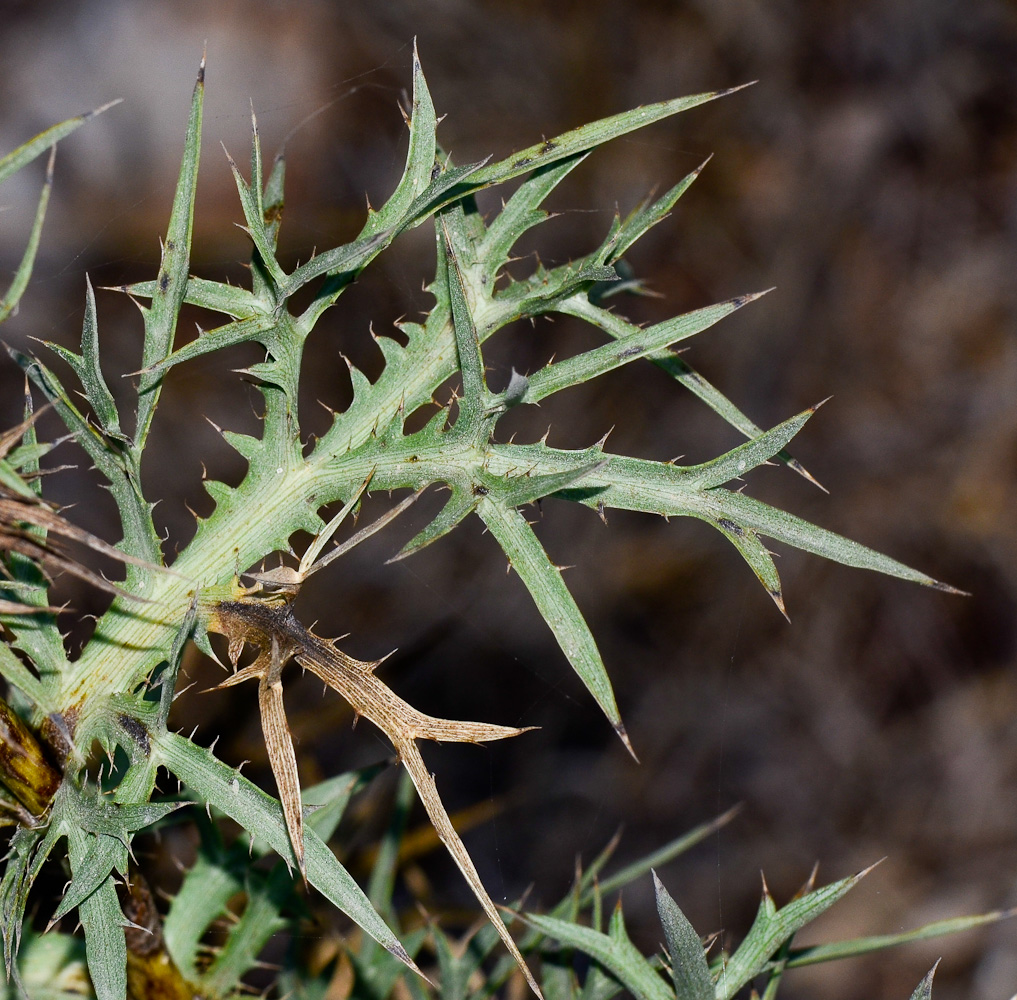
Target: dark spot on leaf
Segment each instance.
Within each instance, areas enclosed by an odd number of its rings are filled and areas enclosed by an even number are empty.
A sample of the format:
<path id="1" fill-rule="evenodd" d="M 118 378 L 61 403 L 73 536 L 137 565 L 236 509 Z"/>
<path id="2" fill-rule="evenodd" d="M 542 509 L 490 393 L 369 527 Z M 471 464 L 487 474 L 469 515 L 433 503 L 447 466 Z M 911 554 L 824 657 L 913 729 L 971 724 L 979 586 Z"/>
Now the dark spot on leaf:
<path id="1" fill-rule="evenodd" d="M 741 526 L 730 520 L 725 518 L 720 518 L 718 521 L 718 525 L 725 531 L 739 537 L 743 536 L 745 532 Z"/>
<path id="2" fill-rule="evenodd" d="M 174 240 L 168 239 L 166 243 L 166 248 L 167 252 L 171 252 L 176 249 L 176 245 Z"/>
<path id="3" fill-rule="evenodd" d="M 473 494 L 477 496 L 485 496 L 489 494 L 489 489 L 480 484 L 474 484 L 472 488 Z"/>
<path id="4" fill-rule="evenodd" d="M 164 293 L 167 291 L 170 283 L 170 278 L 167 272 L 163 272 L 159 278 L 159 288 Z"/>
<path id="5" fill-rule="evenodd" d="M 623 360 L 637 355 L 643 353 L 643 348 L 638 346 L 631 346 L 620 351 L 617 355 L 617 360 Z"/>
<path id="6" fill-rule="evenodd" d="M 551 152 L 557 148 L 557 144 L 551 141 L 545 141 L 541 149 L 541 154 L 547 154 Z"/>
<path id="7" fill-rule="evenodd" d="M 147 728 L 138 720 L 132 716 L 126 713 L 119 713 L 118 720 L 121 726 L 131 737 L 143 751 L 147 757 L 151 751 L 149 735 Z"/>
<path id="8" fill-rule="evenodd" d="M 524 157 L 514 162 L 513 167 L 523 167 L 528 165 L 533 162 L 532 158 L 528 157 Z"/>

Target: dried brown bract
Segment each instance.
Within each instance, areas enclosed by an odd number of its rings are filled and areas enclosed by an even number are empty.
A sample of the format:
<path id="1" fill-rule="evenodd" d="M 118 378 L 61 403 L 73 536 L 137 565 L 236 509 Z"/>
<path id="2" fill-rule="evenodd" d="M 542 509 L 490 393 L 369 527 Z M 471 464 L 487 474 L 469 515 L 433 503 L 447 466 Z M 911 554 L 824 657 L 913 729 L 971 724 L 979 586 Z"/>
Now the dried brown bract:
<path id="1" fill-rule="evenodd" d="M 437 718 L 424 714 L 404 701 L 374 673 L 381 661 L 361 662 L 340 651 L 332 642 L 309 631 L 297 620 L 289 603 L 252 595 L 216 604 L 208 628 L 227 636 L 230 659 L 235 666 L 246 642 L 258 648 L 257 658 L 218 686 L 227 687 L 255 678 L 259 684 L 259 703 L 265 741 L 295 856 L 303 874 L 303 819 L 295 753 L 283 705 L 281 671 L 290 659 L 309 669 L 350 704 L 357 716 L 369 719 L 388 737 L 409 773 L 435 829 L 538 997 L 540 990 L 487 891 L 440 798 L 433 775 L 428 771 L 416 743 L 419 738 L 445 742 L 486 742 L 520 735 L 525 729 Z"/>

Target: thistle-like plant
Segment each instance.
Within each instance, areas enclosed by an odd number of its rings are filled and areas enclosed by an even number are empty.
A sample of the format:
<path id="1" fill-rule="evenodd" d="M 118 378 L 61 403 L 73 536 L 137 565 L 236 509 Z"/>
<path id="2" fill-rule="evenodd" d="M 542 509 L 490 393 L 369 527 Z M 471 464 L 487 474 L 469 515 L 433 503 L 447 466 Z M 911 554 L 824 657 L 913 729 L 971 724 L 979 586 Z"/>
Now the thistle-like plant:
<path id="1" fill-rule="evenodd" d="M 232 993 L 284 916 L 296 873 L 359 924 L 366 935 L 354 957 L 363 995 L 383 996 L 407 972 L 428 931 L 397 936 L 391 902 L 393 851 L 380 861 L 365 894 L 326 844 L 362 775 L 343 775 L 302 794 L 283 700 L 282 673 L 291 660 L 312 671 L 389 738 L 427 814 L 491 922 L 478 936 L 478 965 L 500 939 L 536 994 L 575 995 L 545 942 L 585 949 L 604 974 L 582 994 L 605 998 L 622 987 L 647 997 L 730 997 L 754 976 L 794 965 L 789 942 L 796 929 L 849 888 L 853 880 L 812 891 L 778 912 L 768 896 L 746 945 L 708 965 L 701 946 L 657 883 L 675 983 L 669 987 L 656 962 L 635 958 L 618 911 L 606 932 L 576 925 L 582 909 L 601 899 L 588 878 L 549 916 L 528 915 L 526 937 L 518 944 L 486 891 L 417 748 L 417 740 L 473 742 L 516 736 L 524 729 L 428 717 L 403 701 L 379 674 L 378 663 L 357 661 L 298 621 L 290 600 L 302 584 L 432 486 L 449 491 L 441 512 L 398 553 L 409 557 L 475 513 L 504 551 L 577 674 L 631 753 L 607 672 L 585 620 L 526 517 L 527 506 L 546 498 L 704 520 L 733 543 L 782 612 L 780 579 L 764 538 L 927 586 L 950 589 L 917 570 L 747 496 L 742 477 L 774 459 L 808 475 L 785 450 L 814 407 L 764 432 L 679 356 L 674 347 L 757 297 L 745 295 L 641 328 L 603 304 L 625 252 L 669 213 L 700 171 L 611 224 L 600 245 L 569 263 L 514 279 L 505 268 L 521 235 L 548 217 L 543 201 L 600 144 L 730 92 L 715 92 L 648 105 L 537 143 L 503 160 L 458 166 L 437 146 L 435 111 L 415 54 L 407 158 L 400 184 L 354 239 L 288 270 L 277 256 L 286 166 L 281 155 L 266 174 L 255 121 L 249 178 L 230 160 L 252 249 L 249 288 L 193 276 L 189 265 L 204 93 L 204 61 L 194 91 L 179 179 L 156 278 L 121 289 L 140 301 L 145 333 L 131 414 L 117 406 L 101 368 L 95 297 L 87 285 L 80 354 L 51 344 L 81 384 L 68 389 L 43 360 L 17 353 L 16 359 L 109 484 L 124 534 L 116 549 L 127 573 L 88 642 L 73 661 L 64 646 L 43 571 L 59 556 L 62 519 L 43 505 L 30 485 L 40 451 L 28 427 L 0 441 L 2 483 L 21 507 L 0 507 L 17 543 L 0 543 L 7 578 L 0 582 L 5 637 L 0 664 L 40 776 L 28 793 L 5 771 L 17 823 L 0 888 L 5 964 L 14 977 L 29 891 L 46 860 L 64 839 L 71 878 L 51 920 L 77 910 L 84 931 L 87 966 L 96 997 L 142 996 L 156 978 L 176 995 Z M 240 485 L 204 483 L 216 506 L 169 567 L 140 472 L 167 370 L 247 341 L 261 345 L 265 359 L 244 371 L 264 397 L 260 436 L 223 432 L 248 465 Z M 746 443 L 710 461 L 690 467 L 611 454 L 602 440 L 576 451 L 498 439 L 503 415 L 635 362 L 655 363 L 746 436 Z M 302 433 L 297 403 L 303 347 L 319 321 L 367 266 L 405 230 L 426 224 L 434 229 L 435 271 L 425 320 L 398 324 L 403 338 L 375 337 L 385 368 L 373 383 L 351 365 L 353 400 L 312 445 Z M 255 656 L 222 686 L 256 679 L 265 742 L 280 797 L 262 792 L 229 763 L 166 726 L 183 650 L 191 639 L 210 654 L 209 631 L 225 634 L 234 669 L 246 644 Z M 513 378 L 501 392 L 488 388 L 483 357 L 486 341 L 515 320 L 555 314 L 582 318 L 602 333 L 605 344 Z M 184 816 L 203 829 L 202 851 L 161 927 L 129 849 L 137 831 Z M 329 550 L 332 538 L 368 491 L 412 491 L 391 514 Z M 248 904 L 219 955 L 199 962 L 202 934 L 241 887 Z M 268 874 L 252 869 L 245 845 L 224 846 L 204 809 L 229 816 L 249 834 L 254 855 L 276 852 L 282 860 Z M 179 312 L 184 302 L 221 313 L 224 323 L 174 350 Z M 430 929 L 446 996 L 462 971 L 447 938 Z M 481 189 L 522 178 L 500 210 L 485 219 L 473 199 Z M 45 967 L 46 942 L 26 932 L 25 981 Z M 290 558 L 299 531 L 314 538 L 294 565 L 264 568 L 273 553 Z M 179 779 L 184 795 L 152 800 L 160 768 Z M 522 952 L 543 954 L 541 984 Z M 429 988 L 413 974 L 404 983 L 418 997 Z M 454 399 L 436 402 L 435 393 L 452 379 Z M 336 502 L 342 511 L 326 525 L 320 511 Z M 111 762 L 89 765 L 96 742 Z"/>

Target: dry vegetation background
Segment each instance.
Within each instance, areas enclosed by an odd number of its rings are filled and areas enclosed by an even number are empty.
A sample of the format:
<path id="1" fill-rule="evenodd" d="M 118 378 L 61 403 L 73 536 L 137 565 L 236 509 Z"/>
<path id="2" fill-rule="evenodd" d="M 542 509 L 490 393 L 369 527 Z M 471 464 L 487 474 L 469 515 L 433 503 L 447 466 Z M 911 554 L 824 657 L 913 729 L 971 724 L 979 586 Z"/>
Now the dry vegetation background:
<path id="1" fill-rule="evenodd" d="M 576 565 L 568 578 L 602 646 L 642 767 L 632 764 L 582 691 L 498 550 L 472 523 L 405 564 L 383 563 L 425 520 L 422 509 L 345 560 L 303 600 L 301 614 L 366 658 L 400 647 L 385 669 L 397 690 L 427 710 L 543 729 L 506 745 L 430 753 L 450 806 L 498 807 L 468 838 L 495 898 L 514 896 L 532 882 L 534 899 L 550 904 L 566 889 L 576 853 L 591 857 L 623 823 L 622 858 L 632 858 L 733 804 L 746 806 L 728 830 L 661 874 L 698 929 L 743 933 L 757 904 L 760 867 L 779 899 L 793 892 L 817 859 L 829 880 L 887 855 L 884 865 L 818 928 L 826 936 L 895 931 L 941 917 L 1017 904 L 1017 675 L 1014 670 L 1017 587 L 1017 344 L 1014 333 L 1017 124 L 1017 9 L 1001 0 L 797 4 L 786 0 L 513 2 L 34 3 L 6 1 L 0 33 L 0 148 L 6 149 L 53 122 L 118 96 L 126 102 L 60 145 L 55 195 L 34 283 L 3 338 L 24 349 L 30 336 L 72 343 L 80 329 L 85 271 L 98 286 L 151 277 L 168 213 L 193 76 L 206 39 L 208 95 L 192 269 L 201 275 L 242 277 L 241 215 L 220 142 L 244 162 L 252 99 L 268 153 L 290 135 L 283 261 L 291 264 L 356 233 L 367 193 L 379 204 L 399 174 L 406 139 L 396 105 L 410 78 L 411 39 L 416 35 L 437 108 L 449 114 L 439 136 L 463 163 L 640 103 L 759 79 L 757 86 L 602 149 L 554 197 L 561 214 L 526 245 L 554 263 L 596 245 L 612 216 L 716 154 L 671 218 L 637 246 L 630 263 L 664 298 L 625 302 L 629 314 L 646 321 L 775 284 L 775 292 L 693 343 L 688 358 L 765 427 L 833 393 L 792 450 L 831 491 L 829 497 L 777 467 L 753 474 L 749 490 L 973 592 L 956 599 L 787 553 L 780 561 L 793 625 L 786 624 L 729 546 L 704 526 L 615 513 L 607 530 L 590 512 L 546 502 L 541 533 L 555 560 Z M 520 429 L 562 446 L 587 444 L 613 425 L 612 448 L 650 457 L 704 459 L 738 442 L 720 422 L 650 366 L 634 366 L 543 409 Z M 170 380 L 147 473 L 166 529 L 177 543 L 193 530 L 185 504 L 207 514 L 200 467 L 235 482 L 244 468 L 200 416 L 232 428 L 252 425 L 254 394 L 227 371 L 252 360 L 241 352 L 177 369 Z M 937 1000 L 1003 1000 L 1017 988 L 1017 928 L 1006 923 L 990 931 L 788 978 L 787 998 L 904 998 L 940 953 Z M 375 371 L 379 360 L 367 333 L 428 304 L 419 287 L 433 269 L 430 238 L 421 230 L 379 260 L 321 326 L 308 360 L 306 426 L 325 425 L 316 398 L 340 407 L 348 390 L 340 350 Z M 346 707 L 294 677 L 291 694 L 306 781 L 386 755 L 366 725 L 351 735 Z M 251 758 L 262 777 L 253 700 L 242 690 L 181 698 L 178 717 L 234 760 Z M 522 328 L 490 352 L 493 381 L 591 341 L 591 333 L 561 322 Z M 100 330 L 111 378 L 138 367 L 140 324 L 129 302 L 108 292 L 100 297 Z M 49 480 L 53 498 L 76 505 L 71 518 L 115 541 L 112 507 L 84 463 Z M 5 186 L 1 267 L 14 270 L 41 177 L 41 166 Z M 417 870 L 434 907 L 470 903 L 449 862 L 434 855 Z M 648 883 L 625 892 L 634 931 L 648 948 L 659 941 Z M 7 426 L 19 414 L 20 378 L 8 363 L 0 371 L 0 416 Z M 351 843 L 364 848 L 375 831 L 366 809 Z M 216 676 L 195 658 L 187 668 L 205 688 Z M 98 611 L 97 595 L 75 595 L 77 607 Z"/>

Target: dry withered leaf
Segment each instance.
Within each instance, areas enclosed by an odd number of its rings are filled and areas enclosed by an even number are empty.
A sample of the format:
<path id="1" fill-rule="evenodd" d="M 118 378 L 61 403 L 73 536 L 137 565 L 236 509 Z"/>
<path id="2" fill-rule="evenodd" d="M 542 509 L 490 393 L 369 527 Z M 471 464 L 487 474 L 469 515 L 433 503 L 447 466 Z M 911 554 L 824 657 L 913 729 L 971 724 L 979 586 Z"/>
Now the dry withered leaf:
<path id="1" fill-rule="evenodd" d="M 525 729 L 437 718 L 422 713 L 403 700 L 376 675 L 375 670 L 381 661 L 363 662 L 346 655 L 331 642 L 312 633 L 298 621 L 289 602 L 248 596 L 215 604 L 207 628 L 227 636 L 230 658 L 235 666 L 245 642 L 258 648 L 257 658 L 218 686 L 225 687 L 255 679 L 259 681 L 259 701 L 264 735 L 294 853 L 303 875 L 303 819 L 294 748 L 282 701 L 281 670 L 291 658 L 314 673 L 348 702 L 356 714 L 370 720 L 388 737 L 410 775 L 433 826 L 538 998 L 541 991 L 482 881 L 441 800 L 433 775 L 429 772 L 416 744 L 418 738 L 446 742 L 486 742 L 520 735 Z"/>

